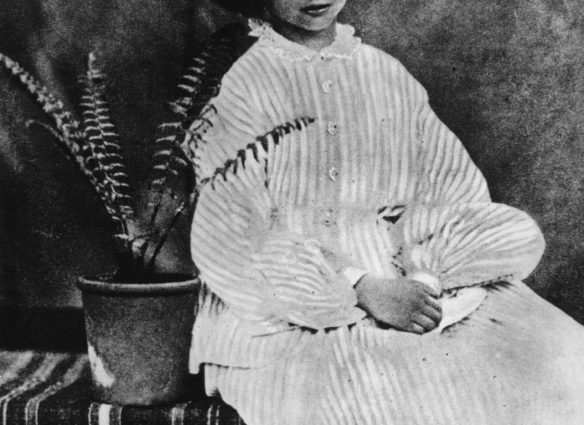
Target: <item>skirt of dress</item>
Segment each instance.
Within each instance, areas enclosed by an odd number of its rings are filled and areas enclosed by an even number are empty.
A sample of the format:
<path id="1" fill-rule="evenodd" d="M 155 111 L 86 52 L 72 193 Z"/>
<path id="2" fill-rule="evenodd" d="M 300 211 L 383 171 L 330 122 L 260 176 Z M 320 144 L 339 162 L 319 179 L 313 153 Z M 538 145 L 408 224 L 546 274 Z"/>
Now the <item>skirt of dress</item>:
<path id="1" fill-rule="evenodd" d="M 310 335 L 288 356 L 262 368 L 247 369 L 205 364 L 207 392 L 220 396 L 237 410 L 247 425 L 389 425 L 432 424 L 455 425 L 575 425 L 584 423 L 584 328 L 564 313 L 539 297 L 520 281 L 488 291 L 488 296 L 479 309 L 466 319 L 446 329 L 440 334 L 416 335 L 368 326 L 364 323 Z"/>

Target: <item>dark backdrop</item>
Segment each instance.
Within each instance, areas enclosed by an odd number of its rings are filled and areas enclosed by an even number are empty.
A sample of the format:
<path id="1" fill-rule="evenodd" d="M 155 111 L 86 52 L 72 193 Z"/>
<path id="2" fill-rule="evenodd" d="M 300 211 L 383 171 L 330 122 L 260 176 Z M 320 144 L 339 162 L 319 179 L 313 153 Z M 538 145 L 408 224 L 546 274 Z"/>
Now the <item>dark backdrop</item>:
<path id="1" fill-rule="evenodd" d="M 401 60 L 428 90 L 436 112 L 461 139 L 489 181 L 493 198 L 527 211 L 540 223 L 548 243 L 543 261 L 528 283 L 536 290 L 584 324 L 584 245 L 582 177 L 584 169 L 584 9 L 577 0 L 349 0 L 342 20 L 354 24 L 366 42 L 382 48 Z M 0 0 L 0 50 L 16 58 L 70 103 L 79 97 L 75 77 L 83 71 L 87 51 L 97 50 L 109 76 L 109 95 L 115 120 L 123 138 L 134 182 L 143 182 L 148 168 L 146 150 L 188 56 L 201 39 L 235 17 L 209 5 L 208 0 Z M 105 272 L 113 267 L 107 218 L 88 186 L 47 135 L 38 129 L 26 130 L 24 124 L 27 118 L 43 119 L 43 114 L 15 82 L 0 72 L 0 304 L 28 306 L 79 306 L 79 298 L 74 285 L 75 275 Z M 164 256 L 170 267 L 177 265 L 188 271 L 188 219 Z"/>

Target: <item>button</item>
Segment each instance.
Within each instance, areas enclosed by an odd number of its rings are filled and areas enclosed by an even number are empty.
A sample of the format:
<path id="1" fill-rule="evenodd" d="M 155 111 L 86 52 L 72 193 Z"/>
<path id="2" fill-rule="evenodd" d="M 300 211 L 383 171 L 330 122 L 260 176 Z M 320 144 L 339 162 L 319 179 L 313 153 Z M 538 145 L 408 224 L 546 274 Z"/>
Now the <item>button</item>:
<path id="1" fill-rule="evenodd" d="M 327 123 L 327 132 L 331 135 L 336 135 L 338 132 L 338 124 L 335 122 L 333 122 L 331 121 Z"/>
<path id="2" fill-rule="evenodd" d="M 323 224 L 328 227 L 332 226 L 337 223 L 335 223 L 332 218 L 326 218 L 323 220 Z"/>
<path id="3" fill-rule="evenodd" d="M 334 84 L 332 80 L 327 80 L 322 83 L 322 88 L 325 93 L 330 93 L 333 85 Z"/>
<path id="4" fill-rule="evenodd" d="M 335 209 L 329 208 L 324 212 L 323 217 L 323 224 L 326 226 L 330 226 L 335 225 L 337 221 L 337 217 L 335 213 Z"/>
<path id="5" fill-rule="evenodd" d="M 335 167 L 331 167 L 329 171 L 329 177 L 332 181 L 336 181 L 337 178 L 339 173 L 337 168 Z"/>

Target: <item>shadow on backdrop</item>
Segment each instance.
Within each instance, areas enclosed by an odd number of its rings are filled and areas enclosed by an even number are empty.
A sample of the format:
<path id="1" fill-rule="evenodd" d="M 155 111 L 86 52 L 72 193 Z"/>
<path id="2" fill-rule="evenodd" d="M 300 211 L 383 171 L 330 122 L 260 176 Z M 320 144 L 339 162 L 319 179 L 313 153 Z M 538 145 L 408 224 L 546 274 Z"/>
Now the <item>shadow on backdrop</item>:
<path id="1" fill-rule="evenodd" d="M 488 180 L 493 199 L 525 210 L 538 221 L 548 241 L 543 261 L 528 283 L 538 292 L 584 324 L 584 252 L 583 197 L 584 151 L 584 11 L 577 0 L 485 0 L 473 2 L 458 0 L 349 0 L 342 20 L 355 25 L 363 39 L 400 59 L 428 90 L 433 107 L 445 123 L 458 135 Z M 108 95 L 114 119 L 122 137 L 134 183 L 144 182 L 147 172 L 147 147 L 153 139 L 155 126 L 165 118 L 165 105 L 190 54 L 202 39 L 235 17 L 203 1 L 123 0 L 0 0 L 0 50 L 12 56 L 73 105 L 79 96 L 75 77 L 83 71 L 87 52 L 97 50 L 109 79 Z M 79 307 L 79 297 L 73 283 L 77 275 L 105 272 L 113 267 L 107 217 L 72 163 L 67 160 L 44 131 L 25 129 L 24 122 L 30 118 L 45 119 L 34 103 L 5 73 L 0 78 L 0 304 L 16 306 Z M 188 252 L 188 218 L 184 219 L 164 257 L 169 268 L 177 266 L 186 271 L 192 269 Z"/>

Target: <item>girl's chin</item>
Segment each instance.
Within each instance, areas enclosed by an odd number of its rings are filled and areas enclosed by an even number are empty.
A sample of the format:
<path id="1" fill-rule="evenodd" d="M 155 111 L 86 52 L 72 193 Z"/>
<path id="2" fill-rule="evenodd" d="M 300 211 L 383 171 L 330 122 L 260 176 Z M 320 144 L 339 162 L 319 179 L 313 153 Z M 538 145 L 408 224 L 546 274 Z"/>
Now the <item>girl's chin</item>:
<path id="1" fill-rule="evenodd" d="M 328 17 L 320 17 L 316 18 L 310 17 L 302 18 L 292 24 L 297 27 L 303 30 L 311 32 L 319 32 L 327 29 L 335 23 L 335 19 L 332 19 Z"/>

